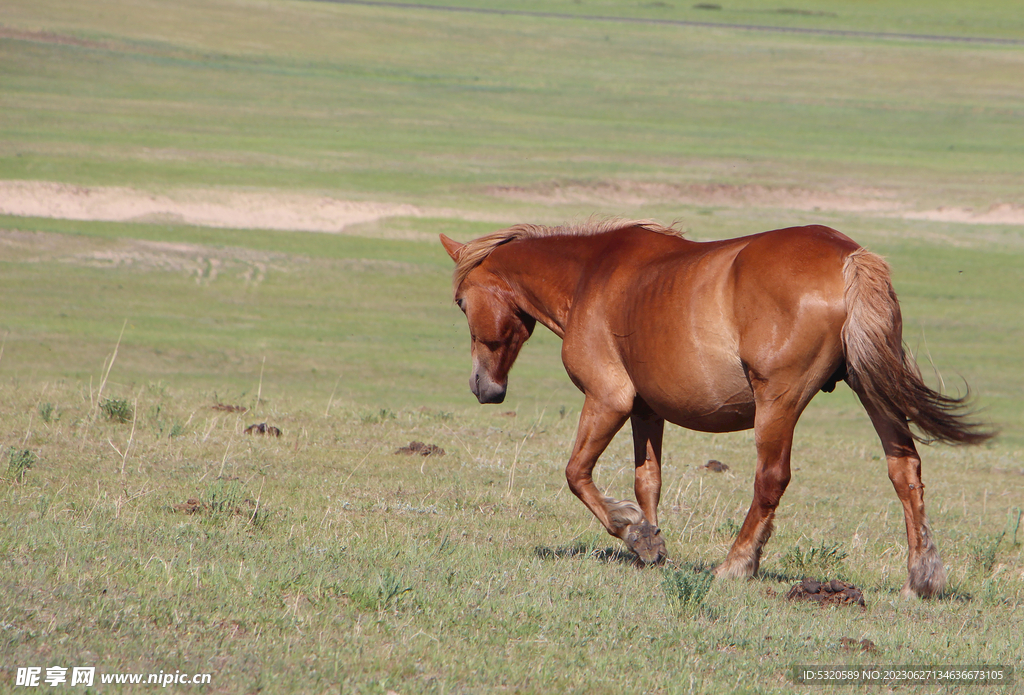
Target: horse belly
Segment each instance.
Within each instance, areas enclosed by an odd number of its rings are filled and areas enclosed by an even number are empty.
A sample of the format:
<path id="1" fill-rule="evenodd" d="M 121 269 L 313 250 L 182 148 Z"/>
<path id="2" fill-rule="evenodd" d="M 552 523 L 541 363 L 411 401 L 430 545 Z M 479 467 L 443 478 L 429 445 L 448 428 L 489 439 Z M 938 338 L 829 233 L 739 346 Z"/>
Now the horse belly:
<path id="1" fill-rule="evenodd" d="M 742 368 L 735 358 L 721 358 L 705 353 L 674 360 L 672 366 L 656 372 L 643 366 L 633 371 L 634 385 L 638 394 L 657 415 L 674 424 L 693 430 L 709 432 L 727 432 L 753 428 L 755 410 L 753 394 Z"/>

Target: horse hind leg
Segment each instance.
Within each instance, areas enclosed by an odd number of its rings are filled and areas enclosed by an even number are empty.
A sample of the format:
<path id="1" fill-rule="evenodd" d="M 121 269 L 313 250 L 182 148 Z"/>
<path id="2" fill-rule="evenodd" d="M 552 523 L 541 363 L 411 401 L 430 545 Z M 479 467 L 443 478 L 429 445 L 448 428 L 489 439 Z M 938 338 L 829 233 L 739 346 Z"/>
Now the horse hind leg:
<path id="1" fill-rule="evenodd" d="M 905 598 L 938 596 L 945 590 L 946 575 L 943 563 L 933 539 L 926 515 L 924 501 L 924 486 L 921 480 L 921 462 L 913 439 L 906 431 L 906 427 L 899 427 L 865 398 L 861 398 L 881 441 L 886 455 L 889 478 L 903 507 L 908 541 L 908 578 L 900 594 Z"/>
<path id="2" fill-rule="evenodd" d="M 715 569 L 715 575 L 720 578 L 749 578 L 757 573 L 763 548 L 772 534 L 775 512 L 790 480 L 790 459 L 795 425 L 805 403 L 793 402 L 783 397 L 771 398 L 764 382 L 755 384 L 756 413 L 755 418 L 755 435 L 757 451 L 757 466 L 755 476 L 753 500 L 737 538 L 724 562 Z"/>

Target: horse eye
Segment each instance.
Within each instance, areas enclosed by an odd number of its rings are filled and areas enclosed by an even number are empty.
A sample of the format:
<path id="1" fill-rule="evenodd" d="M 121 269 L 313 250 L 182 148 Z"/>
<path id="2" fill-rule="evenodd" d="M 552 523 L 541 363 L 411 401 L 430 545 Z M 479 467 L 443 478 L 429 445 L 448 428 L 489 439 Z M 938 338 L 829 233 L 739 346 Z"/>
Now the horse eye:
<path id="1" fill-rule="evenodd" d="M 456 302 L 459 308 L 464 312 L 465 312 L 465 300 L 461 298 L 460 298 L 456 300 Z"/>

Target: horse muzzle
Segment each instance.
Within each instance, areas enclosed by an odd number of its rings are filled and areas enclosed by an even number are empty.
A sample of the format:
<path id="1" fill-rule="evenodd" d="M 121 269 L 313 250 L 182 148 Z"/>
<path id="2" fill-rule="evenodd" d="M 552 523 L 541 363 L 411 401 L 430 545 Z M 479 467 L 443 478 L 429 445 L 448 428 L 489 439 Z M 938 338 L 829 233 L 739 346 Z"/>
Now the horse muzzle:
<path id="1" fill-rule="evenodd" d="M 478 371 L 474 371 L 469 380 L 470 389 L 481 404 L 495 404 L 502 403 L 505 397 L 507 388 L 507 384 L 499 384 L 489 377 L 486 373 Z"/>

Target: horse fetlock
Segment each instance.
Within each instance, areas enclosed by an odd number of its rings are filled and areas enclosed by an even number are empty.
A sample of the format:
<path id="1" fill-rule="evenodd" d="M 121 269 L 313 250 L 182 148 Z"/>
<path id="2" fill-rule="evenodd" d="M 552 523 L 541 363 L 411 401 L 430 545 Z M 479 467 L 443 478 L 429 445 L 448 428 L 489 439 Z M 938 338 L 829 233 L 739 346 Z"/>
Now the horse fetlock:
<path id="1" fill-rule="evenodd" d="M 611 525 L 610 533 L 621 538 L 624 530 L 631 526 L 647 522 L 642 511 L 637 504 L 627 500 L 616 500 L 606 496 L 605 502 Z"/>
<path id="2" fill-rule="evenodd" d="M 724 579 L 749 579 L 755 575 L 759 567 L 759 553 L 753 552 L 746 554 L 737 554 L 730 551 L 730 554 L 722 564 L 715 568 L 714 573 L 717 578 Z"/>
<path id="3" fill-rule="evenodd" d="M 934 546 L 930 546 L 915 559 L 908 564 L 908 579 L 901 593 L 903 597 L 916 597 L 929 598 L 941 595 L 945 589 L 946 583 L 946 572 L 940 556 Z"/>
<path id="4" fill-rule="evenodd" d="M 638 557 L 643 564 L 662 564 L 667 558 L 667 550 L 659 528 L 644 520 L 642 523 L 629 525 L 623 538 L 627 545 Z"/>

